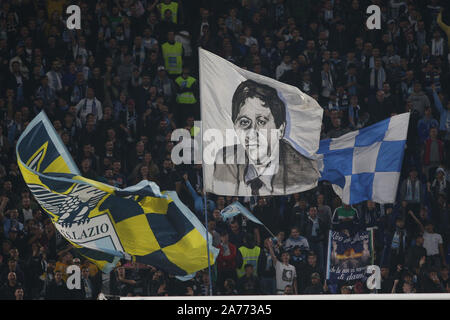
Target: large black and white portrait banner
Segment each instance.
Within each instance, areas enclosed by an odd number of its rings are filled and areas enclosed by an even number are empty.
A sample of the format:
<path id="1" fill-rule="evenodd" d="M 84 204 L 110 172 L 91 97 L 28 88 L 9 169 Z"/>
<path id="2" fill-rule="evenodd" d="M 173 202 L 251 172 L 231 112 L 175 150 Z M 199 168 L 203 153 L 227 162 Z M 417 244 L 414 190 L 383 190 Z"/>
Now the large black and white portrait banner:
<path id="1" fill-rule="evenodd" d="M 295 87 L 240 68 L 220 57 L 203 49 L 199 49 L 200 63 L 200 84 L 203 143 L 203 160 L 205 191 L 223 195 L 249 196 L 254 195 L 285 195 L 308 190 L 316 187 L 319 177 L 316 156 L 319 144 L 323 110 L 316 101 Z"/>

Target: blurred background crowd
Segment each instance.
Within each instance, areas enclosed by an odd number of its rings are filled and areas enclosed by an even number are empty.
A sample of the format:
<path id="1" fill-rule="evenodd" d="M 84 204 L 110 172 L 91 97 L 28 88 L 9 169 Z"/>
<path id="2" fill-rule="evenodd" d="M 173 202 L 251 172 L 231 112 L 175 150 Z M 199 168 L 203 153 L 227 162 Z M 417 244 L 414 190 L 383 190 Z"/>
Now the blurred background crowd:
<path id="1" fill-rule="evenodd" d="M 448 271 L 450 224 L 449 213 L 450 85 L 448 36 L 450 32 L 446 14 L 439 14 L 446 4 L 435 0 L 152 0 L 109 0 L 87 1 L 45 0 L 2 0 L 0 7 L 0 299 L 96 299 L 100 291 L 108 297 L 156 295 L 210 295 L 210 283 L 214 294 L 275 294 L 360 293 L 369 291 L 361 281 L 331 284 L 325 281 L 329 229 L 355 232 L 372 228 L 375 235 L 375 263 L 381 267 L 382 293 L 450 292 Z M 77 254 L 55 229 L 49 218 L 36 202 L 21 177 L 15 153 L 17 139 L 34 116 L 44 109 L 84 176 L 121 188 L 146 180 L 155 181 L 162 190 L 176 190 L 183 202 L 204 222 L 202 167 L 194 164 L 173 165 L 170 155 L 175 142 L 171 140 L 171 131 L 184 127 L 195 134 L 194 121 L 200 119 L 198 65 L 198 46 L 208 50 L 241 67 L 295 86 L 318 101 L 324 110 L 322 138 L 334 138 L 403 112 L 411 112 L 406 152 L 396 202 L 387 206 L 368 201 L 354 206 L 343 205 L 327 181 L 310 191 L 283 197 L 251 197 L 238 199 L 276 235 L 276 240 L 263 228 L 242 217 L 223 222 L 220 211 L 237 198 L 207 194 L 208 228 L 220 253 L 209 278 L 208 270 L 198 272 L 194 279 L 184 282 L 156 268 L 123 261 L 112 273 L 102 273 L 94 265 Z M 67 265 L 78 264 L 82 271 L 82 289 L 69 291 L 65 285 Z M 69 30 L 66 26 L 66 6 L 77 3 L 81 9 L 81 30 Z M 381 30 L 368 30 L 366 8 L 372 4 L 381 6 Z"/>

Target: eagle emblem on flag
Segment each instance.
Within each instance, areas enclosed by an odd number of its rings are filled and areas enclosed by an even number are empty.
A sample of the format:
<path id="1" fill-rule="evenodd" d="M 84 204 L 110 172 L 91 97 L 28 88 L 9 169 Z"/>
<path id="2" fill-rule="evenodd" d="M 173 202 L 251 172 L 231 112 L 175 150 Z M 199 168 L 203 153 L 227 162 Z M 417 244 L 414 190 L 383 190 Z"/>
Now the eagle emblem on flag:
<path id="1" fill-rule="evenodd" d="M 40 185 L 34 184 L 33 185 L 29 185 L 29 187 L 39 204 L 48 211 L 59 217 L 57 223 L 64 227 L 71 227 L 72 224 L 76 223 L 79 225 L 89 222 L 89 213 L 96 207 L 99 202 L 107 193 L 88 185 L 84 185 L 76 184 L 70 192 L 66 194 L 60 194 L 52 192 Z"/>

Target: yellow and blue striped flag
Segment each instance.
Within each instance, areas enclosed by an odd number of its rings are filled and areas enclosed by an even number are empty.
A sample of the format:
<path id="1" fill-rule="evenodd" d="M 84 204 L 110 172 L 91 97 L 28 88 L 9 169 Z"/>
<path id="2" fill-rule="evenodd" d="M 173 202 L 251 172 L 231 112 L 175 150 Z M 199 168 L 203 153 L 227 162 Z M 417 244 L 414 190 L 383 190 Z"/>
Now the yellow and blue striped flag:
<path id="1" fill-rule="evenodd" d="M 19 139 L 16 149 L 19 168 L 30 190 L 43 209 L 50 217 L 59 232 L 86 257 L 97 264 L 102 271 L 108 272 L 115 267 L 120 258 L 151 265 L 177 276 L 186 276 L 208 267 L 208 255 L 206 235 L 208 233 L 210 262 L 213 265 L 218 252 L 212 245 L 211 236 L 197 218 L 178 198 L 176 192 L 170 191 L 160 192 L 159 186 L 153 182 L 143 181 L 134 186 L 121 189 L 96 181 L 82 177 L 72 158 L 44 112 L 40 112 L 29 124 Z"/>

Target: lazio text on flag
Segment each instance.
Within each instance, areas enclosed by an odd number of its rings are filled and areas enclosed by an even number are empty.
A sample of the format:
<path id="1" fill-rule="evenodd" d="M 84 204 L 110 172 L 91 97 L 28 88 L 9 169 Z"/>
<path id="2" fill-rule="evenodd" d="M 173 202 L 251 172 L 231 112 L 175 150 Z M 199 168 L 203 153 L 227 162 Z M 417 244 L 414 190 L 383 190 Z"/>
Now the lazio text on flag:
<path id="1" fill-rule="evenodd" d="M 321 175 L 321 180 L 327 180 L 331 182 L 334 190 L 346 204 L 356 204 L 368 200 L 372 200 L 378 203 L 394 203 L 403 159 L 409 121 L 409 113 L 404 113 L 384 120 L 362 129 L 348 133 L 338 138 L 322 140 L 318 151 L 319 157 L 319 168 Z"/>
<path id="2" fill-rule="evenodd" d="M 335 231 L 330 231 L 329 236 L 327 270 L 327 280 L 334 282 L 341 280 L 346 281 L 361 280 L 366 277 L 366 270 L 368 265 L 372 265 L 374 261 L 373 236 L 373 230 L 355 233 L 357 234 L 351 236 Z"/>
<path id="3" fill-rule="evenodd" d="M 45 114 L 41 112 L 27 127 L 17 143 L 17 155 L 19 167 L 24 179 L 34 196 L 45 211 L 50 216 L 58 231 L 87 257 L 96 262 L 103 271 L 107 272 L 122 258 L 154 266 L 175 275 L 183 276 L 191 274 L 208 266 L 206 230 L 187 207 L 183 205 L 174 192 L 169 191 L 161 193 L 158 186 L 154 182 L 142 181 L 134 186 L 123 189 L 119 189 L 81 176 L 78 169 Z M 209 260 L 213 263 L 217 252 L 211 247 Z"/>
<path id="4" fill-rule="evenodd" d="M 267 195 L 285 195 L 308 190 L 317 186 L 319 174 L 315 157 L 319 144 L 323 110 L 316 101 L 293 86 L 288 85 L 275 80 L 240 68 L 220 57 L 200 48 L 199 52 L 200 66 L 200 86 L 203 144 L 203 163 L 205 187 L 206 191 L 222 195 L 236 196 Z"/>

